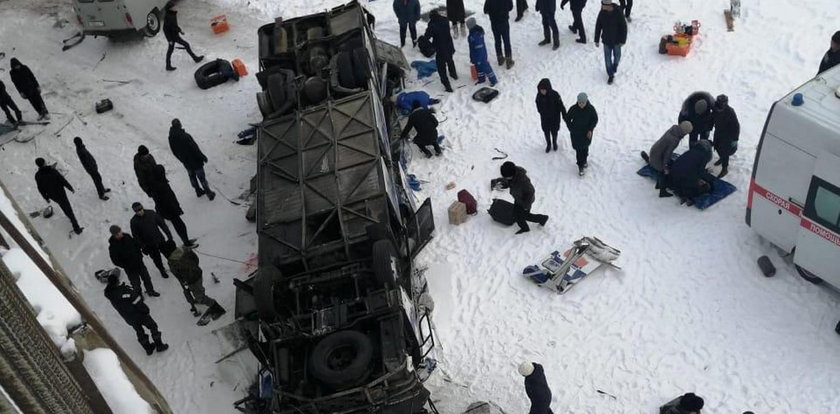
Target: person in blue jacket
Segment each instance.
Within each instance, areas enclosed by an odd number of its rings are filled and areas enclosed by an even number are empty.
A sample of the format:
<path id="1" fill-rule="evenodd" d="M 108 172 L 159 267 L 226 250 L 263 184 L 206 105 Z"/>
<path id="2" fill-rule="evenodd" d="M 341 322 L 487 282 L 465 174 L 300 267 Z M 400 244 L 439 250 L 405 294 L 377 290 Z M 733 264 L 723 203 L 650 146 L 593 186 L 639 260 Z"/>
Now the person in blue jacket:
<path id="1" fill-rule="evenodd" d="M 526 391 L 531 403 L 529 414 L 553 414 L 550 406 L 552 398 L 551 391 L 547 383 L 542 365 L 530 362 L 524 362 L 519 367 L 518 371 L 524 378 L 524 383 Z"/>
<path id="2" fill-rule="evenodd" d="M 413 104 L 415 101 L 419 103 L 422 108 L 428 109 L 430 105 L 438 104 L 440 100 L 433 98 L 431 98 L 429 94 L 423 91 L 411 91 L 409 92 L 402 92 L 398 94 L 395 100 L 395 103 L 400 112 L 404 115 L 408 115 L 413 109 Z"/>
<path id="3" fill-rule="evenodd" d="M 468 40 L 470 57 L 470 61 L 476 66 L 478 81 L 477 83 L 484 83 L 486 78 L 489 78 L 491 87 L 496 85 L 497 79 L 491 66 L 488 61 L 487 51 L 484 39 L 484 29 L 476 23 L 475 19 L 471 17 L 467 20 L 466 24 L 469 30 Z"/>
<path id="4" fill-rule="evenodd" d="M 405 47 L 405 40 L 407 28 L 410 31 L 413 47 L 417 45 L 417 39 L 416 22 L 421 18 L 421 8 L 418 0 L 394 0 L 393 4 L 393 8 L 399 23 L 401 47 Z"/>

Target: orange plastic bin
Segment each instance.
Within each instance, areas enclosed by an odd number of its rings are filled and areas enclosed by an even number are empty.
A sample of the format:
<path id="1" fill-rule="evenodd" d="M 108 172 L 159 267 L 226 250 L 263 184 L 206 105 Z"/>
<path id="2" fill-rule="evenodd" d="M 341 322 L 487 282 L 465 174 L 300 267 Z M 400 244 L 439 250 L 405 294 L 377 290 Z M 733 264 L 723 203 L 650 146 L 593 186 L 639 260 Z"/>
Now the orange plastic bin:
<path id="1" fill-rule="evenodd" d="M 692 37 L 687 35 L 681 34 L 677 34 L 673 36 L 677 43 L 666 43 L 666 50 L 668 55 L 682 56 L 685 57 L 690 52 L 691 48 L 692 41 Z"/>
<path id="2" fill-rule="evenodd" d="M 229 25 L 224 14 L 213 18 L 212 18 L 210 23 L 214 34 L 218 34 L 226 32 L 229 30 Z"/>
<path id="3" fill-rule="evenodd" d="M 242 77 L 247 75 L 248 74 L 247 69 L 245 65 L 241 60 L 237 58 L 238 59 L 234 59 L 231 63 L 235 71 L 239 77 Z"/>

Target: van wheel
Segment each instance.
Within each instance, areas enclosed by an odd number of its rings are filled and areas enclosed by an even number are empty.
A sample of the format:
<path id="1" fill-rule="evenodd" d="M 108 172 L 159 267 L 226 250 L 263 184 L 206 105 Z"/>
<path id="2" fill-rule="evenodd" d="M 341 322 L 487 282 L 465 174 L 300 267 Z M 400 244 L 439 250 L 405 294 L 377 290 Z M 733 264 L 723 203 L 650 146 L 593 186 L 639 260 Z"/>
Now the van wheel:
<path id="1" fill-rule="evenodd" d="M 342 389 L 361 385 L 370 376 L 370 365 L 373 359 L 374 348 L 371 340 L 362 332 L 351 330 L 346 330 L 331 334 L 320 341 L 313 349 L 309 362 L 310 371 L 313 377 L 333 389 Z"/>
<path id="2" fill-rule="evenodd" d="M 372 254 L 372 268 L 374 275 L 376 281 L 383 286 L 394 287 L 398 281 L 397 258 L 394 248 L 389 240 L 379 240 L 373 243 Z"/>
<path id="3" fill-rule="evenodd" d="M 823 279 L 819 277 L 804 269 L 797 265 L 795 265 L 797 271 L 801 277 L 812 284 L 819 285 L 823 283 Z"/>
<path id="4" fill-rule="evenodd" d="M 255 276 L 253 284 L 253 294 L 256 309 L 261 319 L 269 321 L 276 319 L 279 315 L 275 299 L 277 295 L 278 286 L 282 277 L 280 271 L 272 266 L 264 266 Z"/>
<path id="5" fill-rule="evenodd" d="M 154 9 L 146 16 L 146 20 L 145 35 L 148 37 L 153 37 L 160 31 L 161 27 L 160 13 L 158 9 Z"/>

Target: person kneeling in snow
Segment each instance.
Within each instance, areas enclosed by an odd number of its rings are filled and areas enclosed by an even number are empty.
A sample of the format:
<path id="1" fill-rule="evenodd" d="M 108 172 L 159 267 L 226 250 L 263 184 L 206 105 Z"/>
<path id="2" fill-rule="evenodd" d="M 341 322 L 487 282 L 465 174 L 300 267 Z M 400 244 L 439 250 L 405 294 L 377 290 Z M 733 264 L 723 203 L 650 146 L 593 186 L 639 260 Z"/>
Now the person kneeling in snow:
<path id="1" fill-rule="evenodd" d="M 524 377 L 524 383 L 526 391 L 531 403 L 529 414 L 553 414 L 550 405 L 552 397 L 550 388 L 548 387 L 543 368 L 540 364 L 529 362 L 524 362 L 519 366 L 518 371 Z"/>
<path id="2" fill-rule="evenodd" d="M 161 334 L 156 323 L 150 314 L 150 310 L 143 300 L 139 291 L 119 281 L 119 271 L 110 274 L 106 280 L 107 284 L 104 291 L 105 296 L 124 320 L 128 324 L 135 330 L 138 341 L 149 356 L 155 351 L 160 352 L 167 350 L 169 346 L 162 341 Z M 153 342 L 151 344 L 144 327 L 150 331 Z"/>
<path id="3" fill-rule="evenodd" d="M 488 61 L 487 51 L 484 39 L 484 29 L 476 23 L 475 19 L 471 17 L 467 20 L 466 24 L 469 29 L 469 34 L 468 38 L 470 58 L 471 63 L 475 65 L 477 73 L 478 84 L 484 83 L 485 77 L 489 78 L 491 87 L 496 85 L 497 79 Z"/>
<path id="4" fill-rule="evenodd" d="M 671 157 L 674 151 L 679 145 L 681 139 L 692 131 L 693 127 L 689 121 L 683 121 L 678 125 L 674 125 L 658 140 L 653 145 L 650 150 L 650 155 L 643 151 L 640 156 L 650 165 L 650 167 L 658 173 L 658 177 L 655 188 L 659 190 L 659 197 L 671 197 L 666 188 L 667 177 L 670 171 Z"/>
<path id="5" fill-rule="evenodd" d="M 706 171 L 706 165 L 712 158 L 712 145 L 708 140 L 702 139 L 699 142 L 677 158 L 670 167 L 670 172 L 668 176 L 668 182 L 669 186 L 677 195 L 681 197 L 681 201 L 689 205 L 693 205 L 693 198 L 706 194 L 712 191 L 712 187 L 715 177 Z"/>
<path id="6" fill-rule="evenodd" d="M 193 296 L 195 304 L 207 305 L 208 309 L 215 319 L 227 312 L 216 301 L 205 294 L 205 289 L 203 285 L 203 272 L 199 265 L 199 259 L 192 249 L 186 246 L 178 248 L 173 241 L 165 242 L 161 245 L 161 251 L 167 259 L 170 270 L 183 286 L 187 288 Z"/>
<path id="7" fill-rule="evenodd" d="M 412 110 L 407 123 L 401 134 L 400 138 L 405 139 L 412 128 L 416 129 L 417 133 L 413 141 L 423 153 L 428 158 L 432 157 L 432 153 L 425 147 L 429 146 L 433 146 L 435 150 L 435 154 L 439 156 L 443 153 L 437 141 L 438 137 L 437 127 L 438 122 L 431 110 L 421 107 L 420 101 L 414 101 L 412 105 Z"/>
<path id="8" fill-rule="evenodd" d="M 704 400 L 693 393 L 687 393 L 671 401 L 660 408 L 660 414 L 700 414 L 704 404 Z"/>
<path id="9" fill-rule="evenodd" d="M 515 233 L 520 234 L 530 231 L 527 221 L 534 222 L 544 226 L 549 218 L 547 215 L 537 214 L 532 214 L 530 211 L 532 205 L 535 200 L 535 190 L 524 168 L 517 166 L 512 162 L 509 161 L 502 164 L 500 168 L 502 179 L 493 180 L 501 182 L 503 188 L 509 188 L 514 201 L 513 213 L 515 221 L 521 229 Z"/>

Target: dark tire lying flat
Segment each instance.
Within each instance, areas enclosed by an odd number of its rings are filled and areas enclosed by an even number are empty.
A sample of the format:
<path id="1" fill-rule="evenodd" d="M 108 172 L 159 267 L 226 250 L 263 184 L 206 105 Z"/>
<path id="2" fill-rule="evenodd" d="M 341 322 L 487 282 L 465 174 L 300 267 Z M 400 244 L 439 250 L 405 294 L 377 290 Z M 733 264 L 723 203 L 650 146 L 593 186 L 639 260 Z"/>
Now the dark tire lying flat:
<path id="1" fill-rule="evenodd" d="M 344 330 L 329 335 L 316 344 L 310 356 L 309 363 L 310 372 L 314 378 L 331 388 L 338 390 L 354 387 L 363 384 L 370 374 L 370 366 L 373 359 L 374 350 L 372 341 L 362 332 L 351 330 Z"/>

